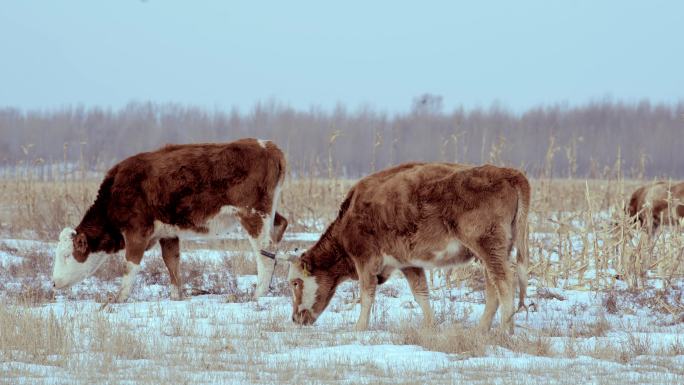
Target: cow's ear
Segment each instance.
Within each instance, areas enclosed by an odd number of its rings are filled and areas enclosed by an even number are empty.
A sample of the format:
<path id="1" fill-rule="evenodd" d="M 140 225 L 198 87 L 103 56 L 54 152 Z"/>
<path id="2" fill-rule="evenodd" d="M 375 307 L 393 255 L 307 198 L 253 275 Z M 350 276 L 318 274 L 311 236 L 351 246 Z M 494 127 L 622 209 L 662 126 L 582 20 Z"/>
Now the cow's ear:
<path id="1" fill-rule="evenodd" d="M 98 248 L 104 251 L 109 253 L 118 251 L 124 248 L 125 246 L 123 238 L 117 231 L 116 233 L 107 233 L 103 234 L 103 235 Z"/>
<path id="2" fill-rule="evenodd" d="M 74 257 L 80 262 L 84 261 L 88 251 L 88 247 L 87 238 L 84 233 L 78 233 L 73 237 Z"/>

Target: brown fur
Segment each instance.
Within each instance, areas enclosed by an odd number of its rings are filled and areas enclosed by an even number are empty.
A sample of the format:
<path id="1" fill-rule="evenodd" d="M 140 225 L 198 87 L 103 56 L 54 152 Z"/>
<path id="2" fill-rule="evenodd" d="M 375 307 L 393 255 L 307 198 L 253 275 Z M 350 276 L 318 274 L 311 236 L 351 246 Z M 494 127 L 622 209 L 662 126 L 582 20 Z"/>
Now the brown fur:
<path id="1" fill-rule="evenodd" d="M 362 291 L 362 313 L 356 328 L 363 329 L 367 328 L 368 314 L 379 279 L 388 276 L 397 264 L 407 278 L 416 297 L 430 321 L 431 313 L 427 299 L 427 284 L 423 270 L 424 266 L 450 266 L 460 264 L 477 257 L 484 263 L 488 281 L 487 304 L 481 326 L 488 329 L 499 301 L 511 301 L 503 304 L 502 326 L 512 331 L 512 272 L 508 258 L 513 244 L 517 245 L 520 286 L 520 303 L 524 304 L 525 291 L 527 286 L 527 216 L 530 200 L 530 186 L 524 175 L 517 170 L 486 165 L 478 167 L 439 163 L 410 163 L 387 169 L 362 179 L 351 189 L 342 205 L 338 216 L 314 246 L 306 252 L 294 266 L 303 274 L 314 276 L 318 285 L 315 302 L 311 310 L 298 311 L 303 299 L 295 294 L 293 319 L 301 323 L 311 323 L 325 309 L 338 284 L 347 279 L 359 279 Z M 456 239 L 462 246 L 455 252 L 438 259 L 435 254 Z M 391 256 L 396 262 L 389 263 L 385 256 Z"/>
<path id="2" fill-rule="evenodd" d="M 275 189 L 283 182 L 286 165 L 284 155 L 276 145 L 267 141 L 262 144 L 254 139 L 243 139 L 231 143 L 207 144 L 168 145 L 156 151 L 140 153 L 122 161 L 109 170 L 102 183 L 95 201 L 77 227 L 73 241 L 75 258 L 80 262 L 85 261 L 90 253 L 101 251 L 112 253 L 125 248 L 127 261 L 139 264 L 144 252 L 157 241 L 153 233 L 155 221 L 198 233 L 207 233 L 206 221 L 218 213 L 223 206 L 235 206 L 240 223 L 252 238 L 258 236 L 264 224 L 263 217 L 271 214 Z M 160 239 L 162 253 L 173 283 L 180 287 L 179 254 L 178 237 Z M 270 237 L 273 242 L 279 242 L 287 226 L 287 220 L 277 212 Z"/>
<path id="3" fill-rule="evenodd" d="M 633 192 L 626 210 L 628 215 L 639 222 L 642 228 L 652 235 L 658 230 L 661 225 L 676 224 L 680 219 L 684 218 L 684 182 L 676 183 L 671 183 L 663 181 L 658 181 L 640 187 Z M 668 197 L 672 200 L 668 202 Z"/>

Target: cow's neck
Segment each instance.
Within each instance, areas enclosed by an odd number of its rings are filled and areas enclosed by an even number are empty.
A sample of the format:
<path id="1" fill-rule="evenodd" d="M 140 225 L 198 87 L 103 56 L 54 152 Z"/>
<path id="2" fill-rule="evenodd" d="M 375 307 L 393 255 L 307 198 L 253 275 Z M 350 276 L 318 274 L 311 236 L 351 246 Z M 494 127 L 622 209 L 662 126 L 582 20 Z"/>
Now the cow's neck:
<path id="1" fill-rule="evenodd" d="M 338 283 L 346 279 L 356 277 L 355 269 L 353 264 L 341 243 L 332 233 L 330 227 L 318 241 L 306 254 L 304 258 L 308 259 L 306 262 L 314 271 L 323 270 L 333 273 L 332 275 L 339 278 Z"/>
<path id="2" fill-rule="evenodd" d="M 108 218 L 106 213 L 106 209 L 97 201 L 88 209 L 81 222 L 76 228 L 76 232 L 85 234 L 87 239 L 90 252 L 103 252 L 112 253 L 121 250 L 124 246 L 123 237 L 118 229 L 111 222 Z"/>

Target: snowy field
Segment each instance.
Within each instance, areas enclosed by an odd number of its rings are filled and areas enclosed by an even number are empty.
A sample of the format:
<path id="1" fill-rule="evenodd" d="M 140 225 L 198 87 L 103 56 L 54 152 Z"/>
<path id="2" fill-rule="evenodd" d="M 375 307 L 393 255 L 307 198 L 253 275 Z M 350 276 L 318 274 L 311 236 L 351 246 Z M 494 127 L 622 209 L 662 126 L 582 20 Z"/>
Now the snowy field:
<path id="1" fill-rule="evenodd" d="M 272 294 L 255 302 L 250 297 L 256 278 L 229 261 L 242 258 L 248 266 L 250 254 L 239 247 L 229 252 L 197 243 L 181 251 L 188 298 L 182 301 L 169 301 L 168 278 L 156 248 L 146 254 L 143 270 L 128 302 L 99 309 L 108 294 L 116 290 L 120 281 L 116 274 L 101 273 L 67 290 L 52 294 L 49 288 L 51 244 L 37 241 L 5 240 L 0 242 L 0 383 L 15 384 L 171 383 L 206 384 L 280 383 L 395 384 L 684 384 L 684 320 L 680 312 L 682 281 L 667 290 L 660 290 L 657 282 L 640 293 L 595 291 L 572 284 L 573 290 L 541 287 L 533 276 L 528 292 L 532 305 L 530 313 L 516 316 L 516 336 L 477 333 L 474 328 L 484 308 L 483 291 L 461 282 L 446 284 L 444 274 L 433 273 L 431 298 L 438 324 L 433 328 L 421 329 L 422 315 L 400 273 L 379 288 L 369 332 L 353 332 L 360 306 L 355 302 L 359 292 L 355 282 L 343 283 L 330 305 L 313 327 L 298 327 L 291 322 L 291 304 L 284 276 L 286 267 L 281 265 L 274 280 Z M 318 238 L 316 233 L 289 234 L 287 241 L 305 245 Z M 533 234 L 533 238 L 543 238 L 545 234 Z"/>

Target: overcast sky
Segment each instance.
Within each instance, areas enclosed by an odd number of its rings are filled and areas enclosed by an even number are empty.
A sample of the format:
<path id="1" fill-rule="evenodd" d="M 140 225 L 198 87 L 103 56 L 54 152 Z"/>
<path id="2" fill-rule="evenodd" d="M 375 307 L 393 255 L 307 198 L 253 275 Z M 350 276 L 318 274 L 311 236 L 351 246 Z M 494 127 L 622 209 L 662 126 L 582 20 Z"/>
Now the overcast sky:
<path id="1" fill-rule="evenodd" d="M 518 112 L 535 105 L 565 102 L 573 105 L 610 97 L 631 102 L 650 97 L 653 102 L 674 102 L 684 99 L 684 1 L 409 1 L 302 1 L 26 1 L 0 1 L 0 107 L 49 108 L 78 104 L 120 107 L 130 101 L 180 102 L 211 108 L 248 110 L 256 101 L 274 99 L 301 110 L 313 105 L 331 109 L 338 101 L 353 109 L 365 105 L 391 113 L 409 110 L 413 97 L 426 92 L 443 96 L 445 108 L 500 105 Z"/>

